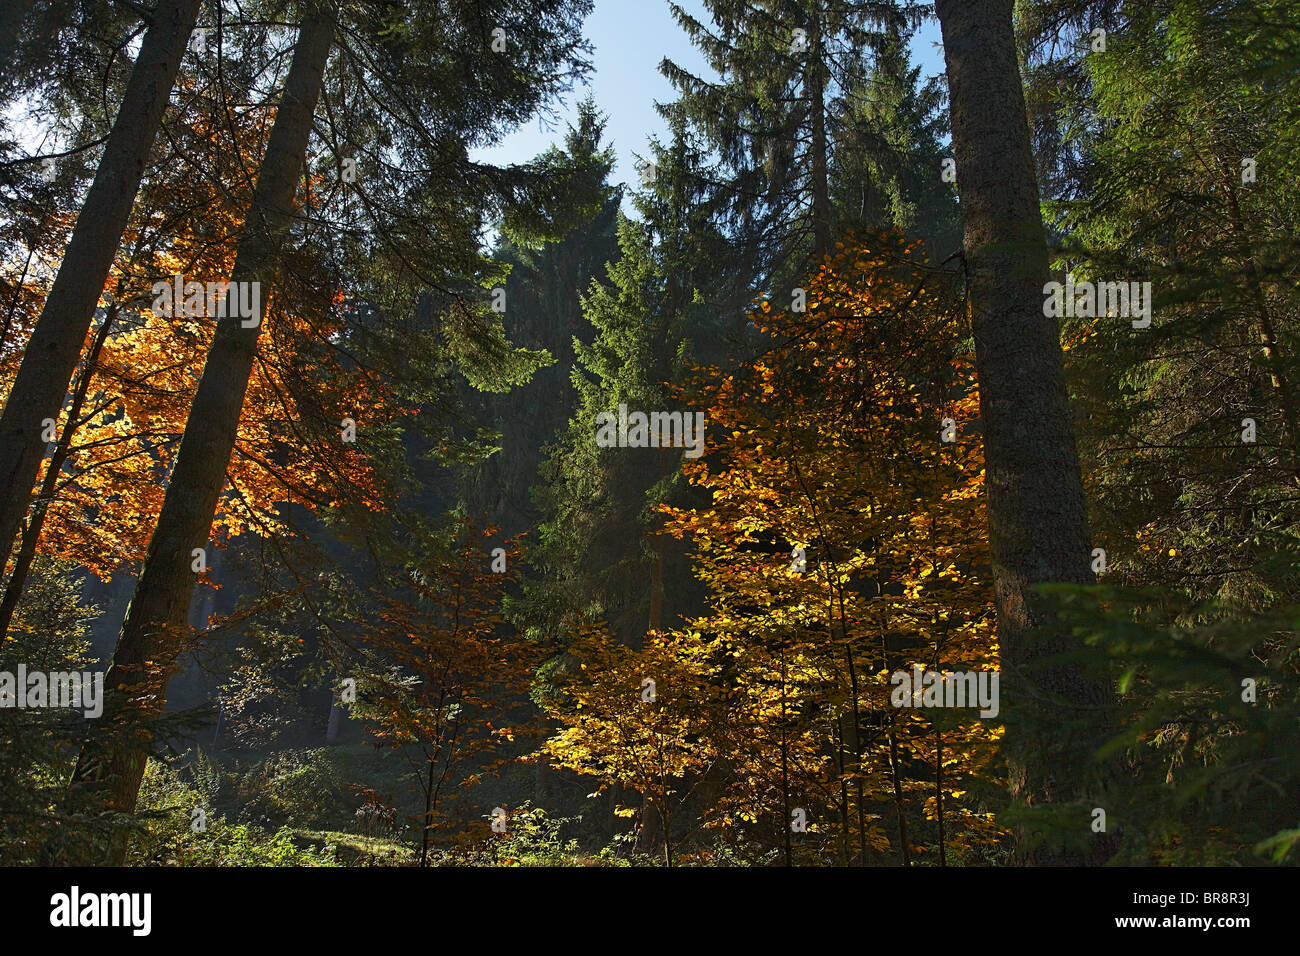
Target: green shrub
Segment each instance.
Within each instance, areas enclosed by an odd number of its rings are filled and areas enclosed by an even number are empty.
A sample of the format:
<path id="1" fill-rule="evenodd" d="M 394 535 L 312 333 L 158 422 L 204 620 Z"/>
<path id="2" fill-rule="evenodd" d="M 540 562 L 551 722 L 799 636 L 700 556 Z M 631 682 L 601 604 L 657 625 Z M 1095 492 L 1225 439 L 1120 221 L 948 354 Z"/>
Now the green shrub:
<path id="1" fill-rule="evenodd" d="M 162 866 L 336 866 L 334 848 L 328 844 L 319 848 L 298 845 L 287 827 L 269 832 L 249 823 L 232 824 L 212 810 L 199 790 L 183 781 L 178 773 L 160 762 L 151 760 L 147 766 L 137 810 L 143 827 L 131 842 L 126 865 Z M 196 829 L 195 808 L 203 808 L 206 815 L 201 829 Z"/>
<path id="2" fill-rule="evenodd" d="M 241 820 L 279 826 L 283 825 L 316 829 L 341 826 L 351 821 L 355 800 L 345 785 L 333 754 L 328 749 L 301 749 L 278 752 L 244 774 L 241 782 L 239 799 Z"/>

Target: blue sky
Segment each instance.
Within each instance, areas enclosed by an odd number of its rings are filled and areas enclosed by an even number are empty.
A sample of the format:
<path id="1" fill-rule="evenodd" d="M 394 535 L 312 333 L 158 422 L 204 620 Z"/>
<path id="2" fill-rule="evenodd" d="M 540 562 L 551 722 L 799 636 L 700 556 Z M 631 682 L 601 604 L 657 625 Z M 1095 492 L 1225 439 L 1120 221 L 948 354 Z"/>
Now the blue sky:
<path id="1" fill-rule="evenodd" d="M 668 102 L 675 98 L 672 87 L 657 70 L 665 55 L 697 75 L 710 73 L 702 57 L 672 17 L 666 0 L 597 0 L 583 30 L 594 47 L 593 72 L 588 78 L 589 87 L 577 87 L 567 95 L 552 129 L 547 130 L 537 121 L 524 125 L 493 148 L 474 150 L 473 159 L 502 165 L 525 162 L 564 138 L 567 119 L 573 118 L 575 105 L 591 90 L 598 108 L 607 115 L 606 142 L 612 141 L 619 159 L 611 176 L 613 182 L 637 183 L 635 154 L 646 155 L 649 138 L 656 134 L 666 140 L 666 127 L 653 106 L 655 101 Z M 937 22 L 925 24 L 912 43 L 912 56 L 927 77 L 944 71 Z M 681 6 L 705 23 L 710 22 L 700 0 L 680 0 Z"/>

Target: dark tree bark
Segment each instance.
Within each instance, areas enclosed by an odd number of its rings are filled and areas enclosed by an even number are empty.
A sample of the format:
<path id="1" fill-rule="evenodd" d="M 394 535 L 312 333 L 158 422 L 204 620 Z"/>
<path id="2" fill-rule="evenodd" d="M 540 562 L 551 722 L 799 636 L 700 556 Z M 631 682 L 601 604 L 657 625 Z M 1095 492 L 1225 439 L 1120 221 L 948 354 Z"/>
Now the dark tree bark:
<path id="1" fill-rule="evenodd" d="M 7 558 L 29 505 L 45 446 L 42 421 L 57 418 L 107 279 L 198 12 L 199 0 L 162 1 L 145 36 L 93 182 L 89 190 L 61 264 L 25 352 L 0 420 L 0 564 Z"/>
<path id="2" fill-rule="evenodd" d="M 1013 798 L 1018 805 L 1100 800 L 1102 772 L 1094 756 L 1110 725 L 1114 698 L 1109 683 L 1055 657 L 1074 646 L 1034 587 L 1047 582 L 1091 583 L 1091 544 L 1056 321 L 1043 315 L 1044 286 L 1048 279 L 1048 256 L 1012 25 L 1012 0 L 938 0 L 950 93 L 952 135 L 963 224 L 986 464 L 987 507 L 1002 660 L 1006 755 Z M 1040 862 L 1082 862 L 1099 858 L 1091 851 L 1062 852 L 1045 849 L 1033 857 Z M 1089 834 L 1090 817 L 1081 808 L 1080 834 Z M 1022 849 L 1036 842 L 1022 831 Z"/>
<path id="3" fill-rule="evenodd" d="M 246 328 L 237 317 L 220 320 L 188 418 L 165 499 L 105 683 L 112 690 L 101 722 L 139 727 L 138 718 L 156 715 L 164 707 L 166 687 L 180 652 L 196 575 L 191 570 L 192 550 L 206 545 L 236 437 L 238 423 L 256 352 L 260 323 Z M 280 248 L 294 218 L 293 206 L 335 30 L 336 9 L 324 5 L 304 16 L 285 87 L 268 143 L 230 281 L 262 283 L 261 302 L 267 302 Z M 94 792 L 94 804 L 122 812 L 133 812 L 149 748 L 148 733 L 116 734 L 96 726 L 81 753 L 72 784 Z M 126 848 L 119 840 L 110 851 L 110 863 L 120 863 Z"/>
<path id="4" fill-rule="evenodd" d="M 58 479 L 71 451 L 72 441 L 79 426 L 89 385 L 94 376 L 100 353 L 116 319 L 120 307 L 115 303 L 110 308 L 94 337 L 82 368 L 73 387 L 72 401 L 64 426 L 49 463 L 31 515 L 23 530 L 15 563 L 0 600 L 0 642 L 4 639 L 25 587 L 49 511 L 58 489 Z"/>
<path id="5" fill-rule="evenodd" d="M 814 262 L 818 263 L 829 253 L 831 242 L 831 210 L 828 181 L 828 156 L 829 148 L 826 126 L 825 77 L 820 56 L 810 55 L 808 59 L 811 136 L 811 160 L 812 221 L 814 238 L 813 249 Z M 815 11 L 810 24 L 811 42 L 818 45 L 821 41 L 821 18 Z"/>
<path id="6" fill-rule="evenodd" d="M 349 713 L 341 698 L 339 684 L 343 678 L 336 678 L 336 685 L 332 693 L 326 731 L 326 743 L 331 745 L 339 742 L 347 724 Z"/>

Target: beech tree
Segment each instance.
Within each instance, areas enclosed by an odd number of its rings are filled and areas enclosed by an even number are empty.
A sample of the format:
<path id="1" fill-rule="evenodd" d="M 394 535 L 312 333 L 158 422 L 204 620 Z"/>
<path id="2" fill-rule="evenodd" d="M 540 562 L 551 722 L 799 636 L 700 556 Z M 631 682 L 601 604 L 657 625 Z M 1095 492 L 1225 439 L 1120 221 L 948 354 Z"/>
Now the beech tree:
<path id="1" fill-rule="evenodd" d="M 0 470 L 0 555 L 7 557 L 25 515 L 44 450 L 45 420 L 57 418 L 114 258 L 199 9 L 199 0 L 175 0 L 159 4 L 144 39 L 103 155 L 55 279 L 34 330 L 0 418 L 0 448 L 4 452 Z"/>

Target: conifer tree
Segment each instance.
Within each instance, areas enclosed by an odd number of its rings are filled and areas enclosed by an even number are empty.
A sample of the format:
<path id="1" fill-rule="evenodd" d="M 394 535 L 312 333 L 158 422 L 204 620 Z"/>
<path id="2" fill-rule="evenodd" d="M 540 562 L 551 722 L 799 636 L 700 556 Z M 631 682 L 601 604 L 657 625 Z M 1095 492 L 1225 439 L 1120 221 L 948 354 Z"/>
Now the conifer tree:
<path id="1" fill-rule="evenodd" d="M 989 538 L 997 590 L 999 636 L 1008 702 L 1006 752 L 1012 793 L 1020 805 L 1063 802 L 1073 809 L 1075 834 L 1087 834 L 1087 811 L 1101 803 L 1106 773 L 1096 758 L 1111 729 L 1113 693 L 1106 674 L 1091 672 L 1071 656 L 1079 642 L 1062 628 L 1037 586 L 1054 582 L 1089 584 L 1091 545 L 1057 323 L 1044 314 L 1043 298 L 1047 277 L 1047 251 L 1014 38 L 1011 0 L 943 0 L 935 5 L 942 27 L 949 85 L 954 154 L 961 205 L 987 473 Z M 1026 830 L 1021 852 L 1058 853 L 1060 848 L 1036 846 Z M 1106 845 L 1099 840 L 1079 858 L 1105 859 Z"/>
<path id="2" fill-rule="evenodd" d="M 567 421 L 574 394 L 568 375 L 574 359 L 573 340 L 587 341 L 590 336 L 582 315 L 581 293 L 618 253 L 615 231 L 622 192 L 607 183 L 615 158 L 611 147 L 602 145 L 605 120 L 590 97 L 579 103 L 576 123 L 568 129 L 563 151 L 556 149 L 539 161 L 582 168 L 588 181 L 577 186 L 582 195 L 598 195 L 600 204 L 595 216 L 556 240 L 535 249 L 504 237 L 494 256 L 511 269 L 504 285 L 504 322 L 512 341 L 522 348 L 547 351 L 553 364 L 538 370 L 529 382 L 503 395 L 477 395 L 469 389 L 463 390 L 482 416 L 483 423 L 499 433 L 499 450 L 466 477 L 467 508 L 473 514 L 487 514 L 508 538 L 534 527 L 539 519 L 530 495 L 544 457 L 542 451 Z"/>
<path id="3" fill-rule="evenodd" d="M 859 232 L 896 227 L 910 236 L 926 240 L 929 247 L 945 256 L 960 245 L 960 226 L 953 185 L 937 173 L 946 157 L 941 144 L 947 133 L 944 86 L 938 77 L 922 81 L 921 68 L 910 64 L 907 44 L 908 34 L 900 23 L 890 20 L 874 37 L 874 54 L 869 63 L 858 63 L 833 125 L 837 147 L 831 173 L 831 197 L 840 224 Z"/>
<path id="4" fill-rule="evenodd" d="M 382 12 L 362 9 L 341 48 L 393 82 L 416 82 L 410 61 L 422 49 L 438 52 L 415 87 L 431 94 L 421 105 L 443 124 L 433 136 L 403 99 L 395 107 L 365 90 L 327 134 L 332 146 L 366 147 L 377 166 L 396 157 L 356 139 L 360 129 L 380 130 L 381 144 L 409 146 L 427 159 L 426 173 L 377 178 L 359 204 L 340 204 L 344 244 L 353 250 L 351 277 L 364 289 L 366 279 L 387 270 L 389 303 L 410 302 L 417 281 L 437 286 L 471 274 L 479 257 L 471 220 L 454 214 L 474 176 L 459 177 L 444 160 L 464 156 L 466 138 L 455 133 L 477 128 L 501 129 L 501 119 L 482 124 L 488 110 L 508 119 L 525 115 L 581 67 L 581 42 L 565 31 L 540 46 L 526 42 L 530 36 L 545 36 L 549 26 L 568 27 L 585 5 L 540 1 L 532 12 L 468 3 L 454 35 L 468 50 L 441 45 L 449 23 L 441 20 L 435 32 L 429 20 L 401 7 Z M 142 572 L 114 655 L 115 719 L 118 734 L 135 709 L 158 709 L 184 636 L 184 622 L 194 584 L 193 551 L 204 546 L 222 488 L 257 347 L 260 319 L 256 323 L 226 321 L 218 325 Z M 280 269 L 287 268 L 300 169 L 305 164 L 315 109 L 326 90 L 325 71 L 336 42 L 337 4 L 306 4 L 293 59 L 232 273 L 232 283 L 257 283 L 269 297 Z M 147 735 L 127 732 L 125 744 L 106 730 L 87 741 L 75 777 L 77 787 L 99 790 L 104 807 L 130 813 L 133 808 L 146 756 Z M 480 321 L 486 309 L 462 306 L 451 310 L 444 330 L 450 351 L 469 354 L 479 342 L 504 354 L 489 373 L 493 386 L 519 378 L 499 327 Z M 539 73 L 522 72 L 508 60 L 484 61 L 495 68 L 472 71 L 467 88 L 448 100 L 445 86 L 433 85 L 463 71 L 472 49 L 491 56 L 492 34 L 476 35 L 481 15 L 498 16 L 518 32 L 519 56 Z M 544 230 L 553 211 L 544 194 L 511 219 L 520 191 L 534 176 L 506 175 L 493 195 L 517 230 Z M 423 202 L 447 228 L 441 239 L 426 221 L 416 233 L 385 217 L 382 230 L 373 231 L 376 206 L 385 211 Z M 335 289 L 317 288 L 317 302 L 328 308 Z M 350 225 L 359 218 L 373 229 L 359 235 Z M 120 859 L 125 843 L 116 840 L 110 858 Z M 471 167 L 471 171 L 490 180 L 491 171 Z M 444 187 L 461 187 L 433 190 L 430 175 Z M 367 257 L 359 254 L 369 244 L 375 251 Z"/>
<path id="5" fill-rule="evenodd" d="M 680 375 L 682 359 L 698 349 L 719 349 L 729 328 L 716 302 L 734 302 L 735 286 L 717 282 L 721 237 L 698 202 L 697 178 L 701 156 L 682 127 L 675 124 L 671 143 L 652 142 L 654 178 L 633 196 L 640 220 L 617 214 L 618 256 L 605 266 L 608 283 L 593 278 L 582 301 L 583 334 L 574 337 L 570 375 L 576 394 L 575 411 L 550 450 L 535 494 L 543 519 L 530 559 L 535 573 L 527 578 L 516 621 L 535 635 L 560 633 L 574 617 L 607 618 L 618 640 L 638 644 L 653 617 L 668 621 L 693 589 L 679 555 L 666 557 L 650 507 L 671 498 L 679 484 L 680 448 L 600 448 L 596 442 L 596 417 L 604 412 L 673 410 L 667 386 Z M 680 601 L 665 608 L 662 598 L 667 589 L 680 593 Z"/>
<path id="6" fill-rule="evenodd" d="M 1112 745 L 1126 755 L 1118 860 L 1208 864 L 1289 858 L 1300 808 L 1278 795 L 1293 791 L 1294 666 L 1292 625 L 1280 623 L 1297 601 L 1294 419 L 1296 304 L 1295 130 L 1298 84 L 1279 62 L 1298 21 L 1290 6 L 1239 3 L 1163 2 L 1129 7 L 1123 26 L 1109 31 L 1103 51 L 1081 33 L 1059 60 L 1040 67 L 1036 81 L 1078 75 L 1057 102 L 1056 118 L 1075 140 L 1068 163 L 1061 162 L 1048 209 L 1058 233 L 1057 267 L 1080 283 L 1150 283 L 1149 312 L 1139 317 L 1116 310 L 1076 308 L 1062 320 L 1080 416 L 1080 440 L 1096 542 L 1105 552 L 1104 590 L 1069 595 L 1077 628 L 1114 660 L 1121 676 L 1121 724 Z"/>
<path id="7" fill-rule="evenodd" d="M 883 6 L 846 0 L 770 0 L 760 3 L 712 0 L 705 5 L 712 22 L 703 22 L 678 5 L 670 4 L 675 18 L 706 57 L 718 80 L 695 76 L 666 58 L 659 68 L 680 93 L 677 101 L 659 107 L 666 117 L 677 118 L 700 129 L 718 161 L 707 177 L 708 190 L 704 203 L 718 219 L 724 232 L 750 248 L 737 252 L 737 262 L 747 261 L 756 276 L 790 275 L 829 252 L 837 220 L 831 193 L 837 146 L 833 125 L 846 109 L 845 100 L 871 40 L 870 30 L 876 20 L 900 16 Z"/>

